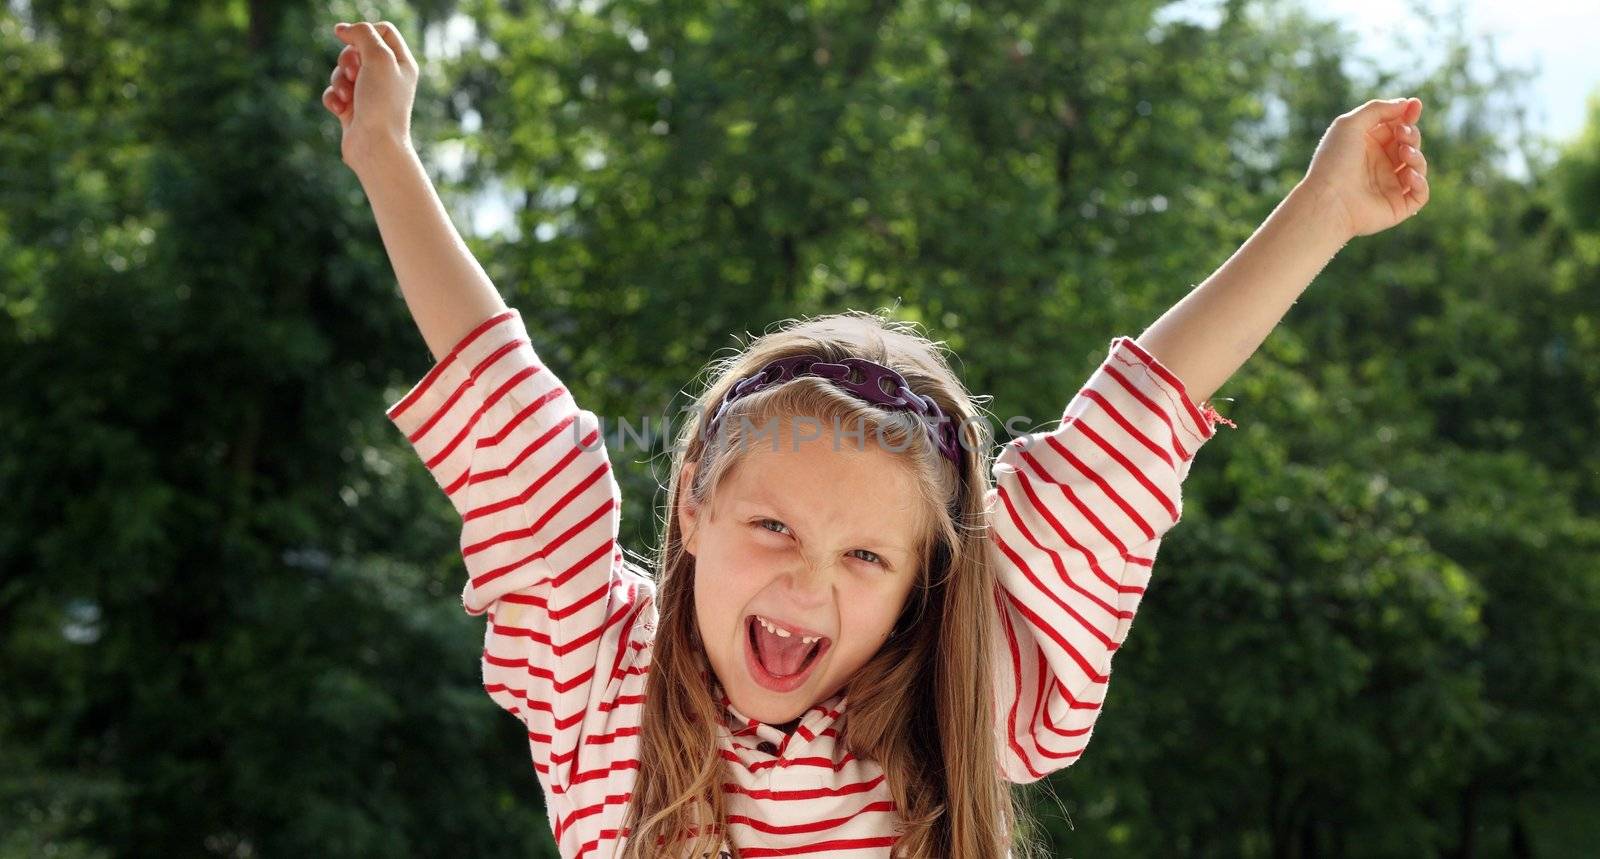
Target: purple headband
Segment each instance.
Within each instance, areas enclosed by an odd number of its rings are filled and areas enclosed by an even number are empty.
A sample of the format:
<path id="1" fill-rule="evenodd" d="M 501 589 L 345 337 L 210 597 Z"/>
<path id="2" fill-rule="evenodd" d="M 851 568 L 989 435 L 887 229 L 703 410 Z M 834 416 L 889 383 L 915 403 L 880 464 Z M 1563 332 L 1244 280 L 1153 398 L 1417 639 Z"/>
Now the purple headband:
<path id="1" fill-rule="evenodd" d="M 802 377 L 824 378 L 866 402 L 916 414 L 922 419 L 931 440 L 943 455 L 959 467 L 961 463 L 958 428 L 948 420 L 935 401 L 912 391 L 902 375 L 882 365 L 861 358 L 845 358 L 836 363 L 827 363 L 815 356 L 802 354 L 771 362 L 734 384 L 724 398 L 715 415 L 708 424 L 706 436 L 714 436 L 731 404 L 758 391 Z"/>

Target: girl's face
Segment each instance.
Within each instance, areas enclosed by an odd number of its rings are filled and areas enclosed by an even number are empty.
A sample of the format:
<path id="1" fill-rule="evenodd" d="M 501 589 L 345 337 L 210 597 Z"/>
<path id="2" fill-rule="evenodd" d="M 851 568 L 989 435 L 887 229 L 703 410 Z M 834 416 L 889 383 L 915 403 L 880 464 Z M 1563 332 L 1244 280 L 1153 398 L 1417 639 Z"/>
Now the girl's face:
<path id="1" fill-rule="evenodd" d="M 837 692 L 887 639 L 921 573 L 917 548 L 922 526 L 914 480 L 893 451 L 876 445 L 870 431 L 865 444 L 828 431 L 803 433 L 797 446 L 785 420 L 782 432 L 746 442 L 750 447 L 705 508 L 692 504 L 681 491 L 678 513 L 686 550 L 695 558 L 695 605 L 699 632 L 713 670 L 737 710 L 770 725 L 790 721 Z M 808 636 L 821 636 L 819 652 L 795 671 L 777 653 Z M 763 629 L 757 615 L 792 634 L 784 640 Z M 693 479 L 695 463 L 686 463 L 678 485 L 688 487 Z"/>

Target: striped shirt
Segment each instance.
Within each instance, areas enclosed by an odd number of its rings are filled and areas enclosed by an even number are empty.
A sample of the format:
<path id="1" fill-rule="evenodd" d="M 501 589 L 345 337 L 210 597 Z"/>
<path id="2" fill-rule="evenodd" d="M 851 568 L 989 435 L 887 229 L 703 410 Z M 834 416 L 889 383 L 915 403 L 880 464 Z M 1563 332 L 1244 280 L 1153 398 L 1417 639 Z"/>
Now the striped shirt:
<path id="1" fill-rule="evenodd" d="M 461 599 L 468 614 L 487 617 L 481 664 L 484 687 L 494 701 L 525 725 L 534 769 L 545 793 L 554 838 L 563 857 L 612 857 L 627 838 L 620 828 L 638 768 L 640 716 L 657 616 L 653 580 L 625 558 L 618 542 L 620 497 L 597 416 L 581 407 L 531 347 L 520 313 L 510 308 L 480 323 L 387 412 L 452 503 L 462 522 L 460 548 L 468 575 Z M 987 501 L 999 585 L 994 707 L 1001 779 L 1029 783 L 1076 762 L 1090 738 L 1107 689 L 1112 656 L 1124 640 L 1144 593 L 1160 541 L 1181 515 L 1180 488 L 1196 451 L 1226 419 L 1191 402 L 1179 380 L 1129 337 L 1117 337 L 1105 360 L 1069 404 L 1058 426 L 1010 441 L 997 455 Z M 899 820 L 882 768 L 836 743 L 847 704 L 845 692 L 813 705 L 790 734 L 740 714 L 716 685 L 727 717 L 717 736 L 728 801 L 728 839 L 749 859 L 772 856 L 881 857 L 889 855 Z"/>

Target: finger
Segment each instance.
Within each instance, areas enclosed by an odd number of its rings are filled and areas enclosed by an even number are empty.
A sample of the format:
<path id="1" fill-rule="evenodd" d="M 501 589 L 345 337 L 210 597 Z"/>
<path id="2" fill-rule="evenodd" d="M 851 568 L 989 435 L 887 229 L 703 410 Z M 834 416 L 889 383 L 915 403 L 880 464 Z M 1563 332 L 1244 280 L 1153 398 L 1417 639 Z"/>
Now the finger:
<path id="1" fill-rule="evenodd" d="M 1390 170 L 1391 179 L 1384 183 L 1387 188 L 1386 195 L 1398 195 L 1403 199 L 1412 192 L 1412 182 L 1410 178 L 1414 172 L 1413 166 L 1401 158 Z"/>
<path id="2" fill-rule="evenodd" d="M 350 120 L 349 102 L 340 98 L 333 86 L 323 90 L 322 101 L 325 107 L 339 119 L 342 127 L 348 128 Z"/>
<path id="3" fill-rule="evenodd" d="M 1397 193 L 1403 198 L 1411 192 L 1411 184 L 1408 178 L 1411 174 L 1412 168 L 1407 164 L 1402 162 L 1396 165 L 1390 170 L 1392 179 L 1383 184 L 1391 187 L 1385 194 L 1390 195 Z"/>
<path id="4" fill-rule="evenodd" d="M 342 49 L 338 58 L 338 65 L 345 70 L 348 77 L 353 81 L 359 72 L 360 64 L 360 53 L 356 47 L 348 45 Z"/>
<path id="5" fill-rule="evenodd" d="M 353 83 L 346 75 L 345 70 L 336 65 L 330 74 L 329 87 L 339 99 L 348 104 L 352 103 Z"/>
<path id="6" fill-rule="evenodd" d="M 1414 97 L 1408 100 L 1411 102 L 1408 106 L 1407 119 L 1408 123 L 1414 124 L 1419 120 L 1424 106 L 1421 100 Z"/>
<path id="7" fill-rule="evenodd" d="M 1406 161 L 1405 149 L 1406 145 L 1406 137 L 1402 130 L 1403 124 L 1395 123 L 1393 135 L 1389 143 L 1385 146 L 1385 150 L 1392 164 L 1401 165 Z"/>
<path id="8" fill-rule="evenodd" d="M 1408 145 L 1402 145 L 1402 154 L 1406 164 L 1417 171 L 1421 175 L 1426 176 L 1427 170 L 1427 162 L 1425 156 L 1417 149 Z"/>
<path id="9" fill-rule="evenodd" d="M 1417 203 L 1419 208 L 1428 202 L 1430 194 L 1429 185 L 1425 176 L 1413 169 L 1408 169 L 1406 174 L 1407 180 L 1406 194 Z"/>
<path id="10" fill-rule="evenodd" d="M 1391 169 L 1394 189 L 1403 195 L 1411 192 L 1413 184 L 1412 176 L 1421 175 L 1415 165 L 1407 160 L 1397 164 Z"/>
<path id="11" fill-rule="evenodd" d="M 1400 121 L 1379 125 L 1372 132 L 1373 136 L 1383 142 L 1389 142 L 1409 144 L 1420 148 L 1421 142 L 1421 132 L 1415 125 Z"/>
<path id="12" fill-rule="evenodd" d="M 416 68 L 416 63 L 405 41 L 396 27 L 388 21 L 381 21 L 375 26 L 379 35 L 397 58 L 401 64 Z"/>
<path id="13" fill-rule="evenodd" d="M 1351 119 L 1366 127 L 1388 122 L 1403 121 L 1414 111 L 1420 115 L 1420 100 L 1413 98 L 1397 98 L 1382 100 L 1370 100 L 1361 106 L 1341 115 L 1341 119 Z"/>
<path id="14" fill-rule="evenodd" d="M 397 61 L 385 42 L 379 37 L 373 24 L 366 22 L 358 22 L 353 24 L 340 24 L 335 27 L 336 35 L 347 44 L 352 45 L 359 51 L 363 65 L 386 59 L 392 61 Z"/>

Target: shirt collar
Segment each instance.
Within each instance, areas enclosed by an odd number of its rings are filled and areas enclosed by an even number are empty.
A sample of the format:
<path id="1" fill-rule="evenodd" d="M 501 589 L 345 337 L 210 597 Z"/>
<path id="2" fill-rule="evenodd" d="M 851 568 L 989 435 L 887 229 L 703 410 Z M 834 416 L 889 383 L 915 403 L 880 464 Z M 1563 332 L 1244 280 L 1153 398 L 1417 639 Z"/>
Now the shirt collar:
<path id="1" fill-rule="evenodd" d="M 724 726 L 731 737 L 743 743 L 754 744 L 770 742 L 779 747 L 781 755 L 790 743 L 804 745 L 810 743 L 841 721 L 847 703 L 847 693 L 842 690 L 829 698 L 812 706 L 801 717 L 798 725 L 792 734 L 785 734 L 779 727 L 750 718 L 736 708 L 719 683 L 712 679 L 712 694 L 719 700 L 725 716 Z"/>

